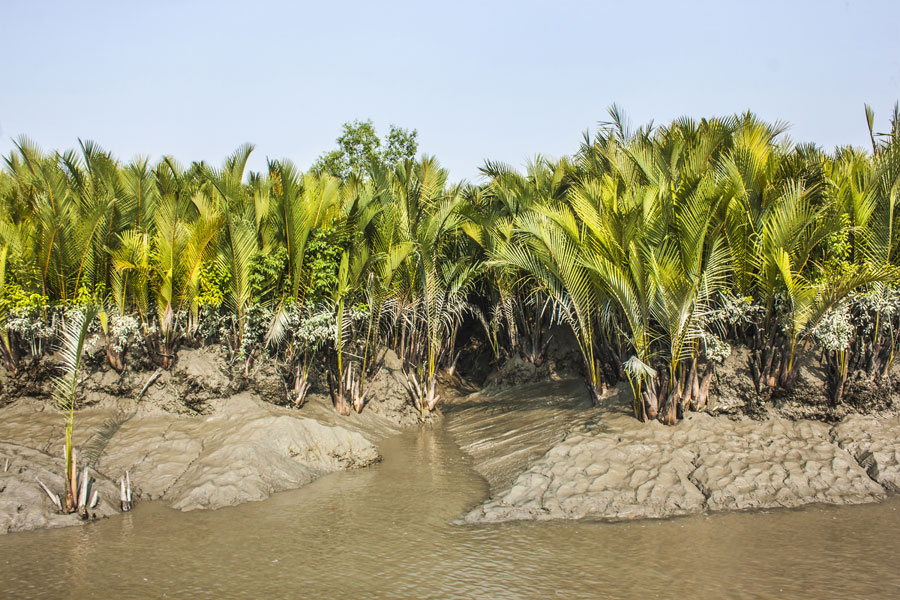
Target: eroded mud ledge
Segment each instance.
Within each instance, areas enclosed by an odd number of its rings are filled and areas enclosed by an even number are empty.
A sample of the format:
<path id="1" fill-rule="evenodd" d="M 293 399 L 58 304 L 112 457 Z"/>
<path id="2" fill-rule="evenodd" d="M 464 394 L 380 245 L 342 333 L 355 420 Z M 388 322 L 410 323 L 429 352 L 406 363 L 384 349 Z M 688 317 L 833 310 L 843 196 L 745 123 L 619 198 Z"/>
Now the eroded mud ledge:
<path id="1" fill-rule="evenodd" d="M 548 429 L 537 434 L 537 445 L 516 437 L 521 419 L 514 411 L 497 411 L 487 402 L 480 406 L 477 395 L 458 408 L 460 421 L 449 426 L 458 429 L 461 447 L 473 455 L 475 467 L 491 484 L 491 499 L 469 512 L 464 519 L 470 523 L 518 520 L 659 518 L 707 511 L 800 506 L 811 503 L 852 504 L 880 501 L 900 483 L 895 439 L 900 435 L 900 419 L 849 415 L 833 426 L 817 421 L 792 421 L 771 413 L 766 420 L 715 417 L 693 413 L 674 427 L 639 423 L 631 417 L 625 389 L 616 390 L 569 431 Z M 575 384 L 546 384 L 529 389 L 504 391 L 519 398 L 521 410 L 564 412 L 585 402 Z M 515 476 L 502 462 L 511 443 L 544 449 L 536 458 L 519 461 Z M 481 431 L 497 432 L 492 439 L 477 439 Z"/>

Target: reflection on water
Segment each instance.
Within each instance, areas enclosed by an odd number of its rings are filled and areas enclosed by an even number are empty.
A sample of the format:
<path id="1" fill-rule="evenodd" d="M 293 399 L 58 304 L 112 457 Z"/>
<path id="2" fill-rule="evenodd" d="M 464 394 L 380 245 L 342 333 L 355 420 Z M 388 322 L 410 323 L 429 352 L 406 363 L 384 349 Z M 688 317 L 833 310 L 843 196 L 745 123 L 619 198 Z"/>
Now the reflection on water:
<path id="1" fill-rule="evenodd" d="M 131 514 L 82 527 L 0 536 L 0 589 L 5 597 L 230 597 L 569 598 L 737 597 L 836 598 L 883 598 L 900 596 L 900 572 L 895 566 L 900 553 L 900 502 L 894 498 L 883 504 L 852 507 L 810 507 L 800 510 L 707 515 L 669 520 L 619 523 L 518 523 L 478 527 L 449 524 L 486 495 L 487 488 L 444 429 L 420 428 L 384 442 L 381 449 L 386 461 L 369 469 L 329 475 L 300 490 L 279 494 L 266 501 L 217 511 L 180 513 L 155 503 L 143 503 Z"/>

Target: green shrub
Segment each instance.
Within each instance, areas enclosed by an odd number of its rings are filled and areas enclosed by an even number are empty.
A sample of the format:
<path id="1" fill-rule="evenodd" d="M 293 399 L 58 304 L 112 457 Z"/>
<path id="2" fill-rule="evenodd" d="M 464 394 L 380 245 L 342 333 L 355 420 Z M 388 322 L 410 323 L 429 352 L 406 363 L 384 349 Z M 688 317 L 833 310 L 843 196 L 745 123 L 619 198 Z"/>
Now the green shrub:
<path id="1" fill-rule="evenodd" d="M 252 302 L 256 304 L 266 304 L 280 300 L 284 295 L 286 290 L 290 287 L 287 275 L 288 255 L 287 248 L 280 247 L 271 252 L 258 252 L 251 258 L 249 281 Z"/>
<path id="2" fill-rule="evenodd" d="M 342 255 L 351 245 L 352 240 L 350 235 L 338 228 L 322 228 L 313 231 L 307 243 L 304 267 L 303 271 L 306 275 L 306 284 L 304 288 L 305 298 L 308 302 L 317 305 L 331 298 L 338 282 L 338 274 Z"/>
<path id="3" fill-rule="evenodd" d="M 200 274 L 200 293 L 197 298 L 197 302 L 200 307 L 205 307 L 218 308 L 224 301 L 226 287 L 230 278 L 230 274 L 215 262 L 204 262 L 201 267 Z"/>

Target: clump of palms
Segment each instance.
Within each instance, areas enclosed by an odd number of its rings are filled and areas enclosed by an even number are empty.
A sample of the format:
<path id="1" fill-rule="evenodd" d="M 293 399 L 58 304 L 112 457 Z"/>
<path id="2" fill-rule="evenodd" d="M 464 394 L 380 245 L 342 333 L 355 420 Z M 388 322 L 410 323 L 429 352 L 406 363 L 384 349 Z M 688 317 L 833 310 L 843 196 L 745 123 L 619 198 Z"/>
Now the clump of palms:
<path id="1" fill-rule="evenodd" d="M 247 377 L 267 354 L 281 362 L 293 403 L 302 406 L 320 369 L 339 413 L 363 410 L 382 355 L 390 348 L 399 356 L 409 399 L 423 417 L 440 403 L 439 373 L 455 371 L 464 324 L 480 322 L 494 363 L 515 355 L 538 366 L 545 362 L 551 326 L 568 325 L 577 341 L 590 397 L 600 403 L 609 387 L 629 381 L 636 418 L 674 423 L 685 411 L 705 409 L 718 363 L 731 345 L 745 345 L 759 399 L 796 387 L 798 354 L 813 344 L 822 350 L 836 403 L 849 372 L 860 371 L 875 379 L 887 376 L 897 343 L 895 206 L 898 192 L 900 129 L 896 113 L 890 133 L 876 134 L 868 111 L 872 153 L 842 148 L 831 154 L 786 140 L 782 123 L 767 124 L 751 114 L 634 128 L 616 106 L 594 135 L 587 135 L 575 156 L 556 160 L 538 157 L 521 173 L 496 161 L 484 164 L 480 185 L 454 184 L 433 157 L 413 158 L 415 136 L 399 136 L 381 153 L 369 123 L 347 128 L 344 143 L 363 135 L 366 156 L 340 158 L 340 150 L 306 173 L 288 161 L 269 160 L 261 174 L 247 169 L 253 146 L 242 145 L 217 168 L 198 162 L 185 167 L 170 158 L 122 163 L 91 142 L 80 142 L 78 152 L 46 153 L 24 137 L 17 141 L 0 181 L 0 360 L 15 374 L 23 356 L 39 359 L 55 336 L 65 308 L 86 298 L 105 307 L 100 316 L 108 363 L 119 372 L 127 368 L 131 349 L 142 343 L 161 367 L 172 368 L 182 344 L 222 344 L 237 371 Z"/>
<path id="2" fill-rule="evenodd" d="M 705 407 L 716 362 L 728 336 L 751 347 L 751 370 L 760 393 L 772 388 L 790 389 L 796 381 L 795 356 L 828 312 L 855 291 L 893 279 L 882 259 L 880 265 L 858 253 L 844 270 L 825 269 L 832 253 L 827 240 L 847 232 L 862 246 L 869 239 L 893 239 L 892 235 L 872 233 L 879 227 L 872 215 L 892 215 L 891 203 L 852 190 L 848 200 L 827 185 L 819 166 L 823 158 L 814 150 L 776 142 L 783 126 L 767 126 L 750 114 L 697 123 L 685 118 L 666 127 L 632 130 L 616 107 L 595 138 L 587 138 L 559 193 L 539 192 L 512 216 L 497 218 L 490 250 L 493 266 L 513 273 L 549 295 L 576 335 L 584 360 L 589 390 L 596 403 L 607 387 L 623 377 L 630 380 L 636 416 L 672 424 L 684 410 Z M 749 297 L 752 309 L 741 319 L 723 320 L 723 298 Z M 491 166 L 495 186 L 513 190 L 508 172 Z M 483 229 L 472 228 L 476 239 L 484 239 Z"/>

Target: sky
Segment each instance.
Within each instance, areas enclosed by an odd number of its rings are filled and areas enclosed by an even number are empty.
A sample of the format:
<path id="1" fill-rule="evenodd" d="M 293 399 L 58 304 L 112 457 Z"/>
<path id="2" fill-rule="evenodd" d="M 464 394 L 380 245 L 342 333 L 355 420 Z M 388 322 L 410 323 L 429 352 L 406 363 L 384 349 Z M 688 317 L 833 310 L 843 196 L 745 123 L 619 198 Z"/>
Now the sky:
<path id="1" fill-rule="evenodd" d="M 839 145 L 869 146 L 863 104 L 876 110 L 876 129 L 886 129 L 895 102 L 900 98 L 900 0 L 864 1 L 556 2 L 412 2 L 136 1 L 95 2 L 0 0 L 0 153 L 8 156 L 18 135 L 26 135 L 45 149 L 74 148 L 79 138 L 93 140 L 120 158 L 173 156 L 186 163 L 196 159 L 218 164 L 245 141 L 256 145 L 249 167 L 261 171 L 267 158 L 288 158 L 304 169 L 333 146 L 344 121 L 372 119 L 382 135 L 392 124 L 419 131 L 420 151 L 436 156 L 456 180 L 480 181 L 478 169 L 487 158 L 522 167 L 537 154 L 554 158 L 576 152 L 584 132 L 604 120 L 612 102 L 621 106 L 634 124 L 667 122 L 680 116 L 710 117 L 751 110 L 767 120 L 787 121 L 792 141 L 813 142 L 829 150 Z"/>

